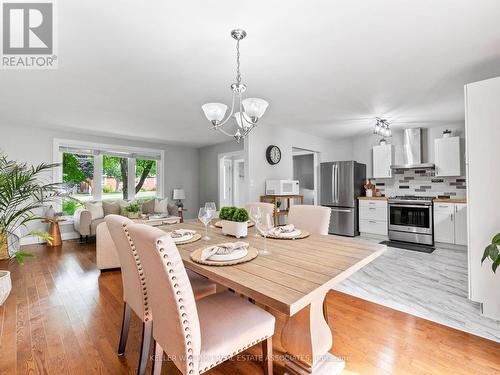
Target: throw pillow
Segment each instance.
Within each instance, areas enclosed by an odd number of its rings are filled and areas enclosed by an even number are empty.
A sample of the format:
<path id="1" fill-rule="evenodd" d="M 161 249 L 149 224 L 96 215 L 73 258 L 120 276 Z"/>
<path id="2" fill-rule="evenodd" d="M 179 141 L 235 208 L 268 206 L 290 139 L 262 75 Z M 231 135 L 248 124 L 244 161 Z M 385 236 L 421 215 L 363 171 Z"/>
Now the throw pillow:
<path id="1" fill-rule="evenodd" d="M 155 210 L 155 205 L 156 199 L 152 199 L 142 203 L 142 213 L 147 214 L 154 214 Z"/>
<path id="2" fill-rule="evenodd" d="M 106 216 L 112 214 L 116 215 L 120 215 L 120 207 L 119 202 L 113 201 L 103 201 L 102 204 L 104 212 L 104 216 Z"/>
<path id="3" fill-rule="evenodd" d="M 104 218 L 104 212 L 102 204 L 102 202 L 87 202 L 85 205 L 86 210 L 90 211 L 92 221 L 97 219 Z"/>
<path id="4" fill-rule="evenodd" d="M 169 213 L 168 208 L 168 198 L 164 198 L 166 199 L 156 199 L 154 208 L 154 212 L 156 213 L 163 214 L 167 214 Z"/>
<path id="5" fill-rule="evenodd" d="M 168 204 L 168 211 L 169 215 L 174 216 L 179 216 L 178 206 L 172 204 Z"/>

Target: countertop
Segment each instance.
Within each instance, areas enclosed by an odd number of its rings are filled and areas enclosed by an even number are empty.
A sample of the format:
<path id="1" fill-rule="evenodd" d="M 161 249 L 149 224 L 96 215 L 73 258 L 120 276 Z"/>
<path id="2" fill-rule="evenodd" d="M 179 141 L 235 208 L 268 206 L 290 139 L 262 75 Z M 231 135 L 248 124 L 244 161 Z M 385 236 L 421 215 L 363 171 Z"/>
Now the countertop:
<path id="1" fill-rule="evenodd" d="M 434 197 L 433 202 L 453 203 L 467 203 L 466 198 L 435 198 Z"/>
<path id="2" fill-rule="evenodd" d="M 387 200 L 387 198 L 385 197 L 358 197 L 358 200 Z"/>

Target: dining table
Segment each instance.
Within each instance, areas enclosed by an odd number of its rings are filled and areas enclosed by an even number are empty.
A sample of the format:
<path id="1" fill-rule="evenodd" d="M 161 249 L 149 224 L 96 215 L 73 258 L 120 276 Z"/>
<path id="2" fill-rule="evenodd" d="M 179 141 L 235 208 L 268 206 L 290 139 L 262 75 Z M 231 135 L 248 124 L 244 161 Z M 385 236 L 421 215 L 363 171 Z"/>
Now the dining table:
<path id="1" fill-rule="evenodd" d="M 334 286 L 374 260 L 386 250 L 386 246 L 369 241 L 338 236 L 313 234 L 303 239 L 264 239 L 256 234 L 255 228 L 249 228 L 247 237 L 238 239 L 224 235 L 220 228 L 209 228 L 209 239 L 177 246 L 186 268 L 204 276 L 220 285 L 244 296 L 271 312 L 285 317 L 284 326 L 275 335 L 280 335 L 281 345 L 285 352 L 285 372 L 291 375 L 316 374 L 332 375 L 341 373 L 345 365 L 344 361 L 330 353 L 333 343 L 332 332 L 327 322 L 323 306 L 326 295 Z M 216 244 L 243 240 L 256 249 L 262 249 L 266 241 L 270 255 L 260 255 L 248 262 L 227 266 L 212 266 L 195 263 L 189 255 L 195 250 Z M 185 223 L 166 226 L 165 231 L 176 229 L 191 229 L 203 234 L 206 228 L 197 220 L 186 220 Z"/>

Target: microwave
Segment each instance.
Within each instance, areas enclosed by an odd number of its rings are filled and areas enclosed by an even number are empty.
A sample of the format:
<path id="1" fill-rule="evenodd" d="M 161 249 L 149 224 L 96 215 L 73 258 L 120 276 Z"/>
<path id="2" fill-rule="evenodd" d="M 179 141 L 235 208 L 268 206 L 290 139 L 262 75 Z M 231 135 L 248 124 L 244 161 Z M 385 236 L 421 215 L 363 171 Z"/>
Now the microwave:
<path id="1" fill-rule="evenodd" d="M 299 180 L 266 180 L 266 195 L 299 195 Z"/>

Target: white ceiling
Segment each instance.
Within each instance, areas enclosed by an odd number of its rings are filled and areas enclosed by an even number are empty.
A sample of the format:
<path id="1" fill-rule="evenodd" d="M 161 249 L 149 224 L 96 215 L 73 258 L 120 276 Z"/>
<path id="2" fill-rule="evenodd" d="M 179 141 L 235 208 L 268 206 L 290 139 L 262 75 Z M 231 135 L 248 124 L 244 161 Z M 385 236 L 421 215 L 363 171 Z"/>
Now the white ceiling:
<path id="1" fill-rule="evenodd" d="M 219 101 L 229 104 L 231 93 L 228 86 L 234 81 L 234 41 L 228 36 L 231 29 L 242 26 L 249 34 L 241 45 L 243 81 L 248 85 L 247 96 L 262 97 L 271 103 L 260 126 L 287 126 L 334 139 L 371 132 L 372 117 L 384 116 L 394 121 L 394 127 L 419 126 L 428 127 L 464 121 L 463 84 L 500 75 L 500 0 L 358 0 L 292 1 L 262 0 L 241 1 L 227 0 L 182 1 L 150 0 L 146 1 L 58 0 L 59 69 L 54 71 L 0 71 L 0 123 L 57 127 L 152 140 L 201 145 L 224 141 L 225 137 L 211 130 L 199 106 L 206 102 Z"/>

